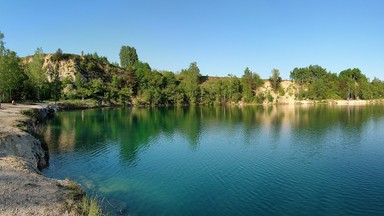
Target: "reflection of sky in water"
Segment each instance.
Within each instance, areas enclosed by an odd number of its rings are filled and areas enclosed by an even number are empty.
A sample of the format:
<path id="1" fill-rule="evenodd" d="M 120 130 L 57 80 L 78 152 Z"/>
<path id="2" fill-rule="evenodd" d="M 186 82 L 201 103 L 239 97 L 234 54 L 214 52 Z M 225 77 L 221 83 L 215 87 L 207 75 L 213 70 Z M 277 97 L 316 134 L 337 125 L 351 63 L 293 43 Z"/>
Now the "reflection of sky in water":
<path id="1" fill-rule="evenodd" d="M 50 144 L 51 154 L 51 165 L 44 173 L 49 176 L 61 178 L 70 178 L 80 182 L 88 192 L 106 198 L 104 204 L 112 214 L 118 209 L 141 215 L 194 215 L 209 214 L 232 215 L 279 214 L 294 215 L 355 214 L 359 215 L 384 213 L 384 194 L 379 191 L 384 191 L 384 144 L 384 110 L 380 107 L 275 106 L 265 107 L 217 108 L 198 107 L 194 108 L 144 109 L 130 108 L 78 111 L 59 114 L 46 128 L 45 139 Z"/>

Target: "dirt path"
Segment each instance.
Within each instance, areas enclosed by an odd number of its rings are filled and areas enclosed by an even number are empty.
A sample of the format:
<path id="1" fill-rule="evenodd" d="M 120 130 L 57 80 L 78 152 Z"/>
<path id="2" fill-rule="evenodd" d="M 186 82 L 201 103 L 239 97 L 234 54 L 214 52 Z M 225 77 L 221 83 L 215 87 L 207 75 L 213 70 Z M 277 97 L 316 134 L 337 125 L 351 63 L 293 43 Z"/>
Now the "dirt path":
<path id="1" fill-rule="evenodd" d="M 20 114 L 21 110 L 36 108 L 42 108 L 46 105 L 20 105 L 2 104 L 0 111 L 0 215 L 75 215 L 67 212 L 68 205 L 71 201 L 71 192 L 65 189 L 65 185 L 69 185 L 69 181 L 61 181 L 44 177 L 37 168 L 37 164 L 41 162 L 41 158 L 44 151 L 41 147 L 40 142 L 29 134 L 16 127 L 18 121 L 27 119 L 26 117 Z"/>

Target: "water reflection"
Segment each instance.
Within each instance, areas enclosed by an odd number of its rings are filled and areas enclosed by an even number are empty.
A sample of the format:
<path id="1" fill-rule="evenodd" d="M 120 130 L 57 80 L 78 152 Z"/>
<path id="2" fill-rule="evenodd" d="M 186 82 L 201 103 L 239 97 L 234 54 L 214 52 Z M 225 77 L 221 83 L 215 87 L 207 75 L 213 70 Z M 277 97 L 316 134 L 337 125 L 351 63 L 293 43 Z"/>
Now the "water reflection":
<path id="1" fill-rule="evenodd" d="M 331 106 L 286 106 L 225 107 L 153 108 L 127 108 L 90 110 L 59 113 L 45 129 L 44 136 L 45 141 L 49 144 L 49 148 L 60 154 L 68 152 L 95 149 L 101 148 L 109 143 L 117 143 L 120 150 L 120 156 L 122 160 L 131 163 L 135 161 L 139 152 L 149 147 L 160 136 L 166 136 L 171 137 L 175 134 L 180 134 L 188 140 L 189 148 L 194 151 L 198 150 L 202 133 L 209 133 L 215 129 L 225 130 L 229 133 L 235 133 L 240 126 L 245 145 L 260 142 L 258 134 L 268 138 L 272 148 L 276 148 L 285 139 L 290 139 L 293 146 L 315 155 L 328 144 L 332 144 L 332 140 L 329 140 L 330 135 L 339 132 L 345 141 L 341 144 L 354 146 L 357 142 L 353 140 L 347 140 L 351 137 L 358 137 L 369 120 L 376 121 L 384 116 L 382 107 L 370 106 L 363 107 L 357 106 L 353 107 Z"/>

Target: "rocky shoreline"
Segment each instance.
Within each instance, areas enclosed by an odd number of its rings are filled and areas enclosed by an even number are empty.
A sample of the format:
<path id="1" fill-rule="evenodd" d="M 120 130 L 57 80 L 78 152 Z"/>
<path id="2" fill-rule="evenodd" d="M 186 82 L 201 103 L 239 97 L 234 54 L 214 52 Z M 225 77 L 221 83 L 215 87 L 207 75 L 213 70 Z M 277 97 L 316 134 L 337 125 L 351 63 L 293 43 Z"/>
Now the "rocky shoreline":
<path id="1" fill-rule="evenodd" d="M 26 116 L 21 113 L 26 110 L 37 110 L 37 115 L 44 119 L 48 117 L 48 108 L 46 104 L 30 105 L 20 105 L 2 104 L 0 111 L 0 215 L 77 215 L 75 211 L 71 211 L 71 204 L 75 203 L 73 192 L 67 189 L 71 182 L 68 180 L 60 180 L 47 178 L 41 174 L 40 169 L 48 166 L 48 151 L 43 146 L 40 141 L 30 134 L 20 129 L 19 124 L 21 122 L 32 125 L 36 123 Z"/>

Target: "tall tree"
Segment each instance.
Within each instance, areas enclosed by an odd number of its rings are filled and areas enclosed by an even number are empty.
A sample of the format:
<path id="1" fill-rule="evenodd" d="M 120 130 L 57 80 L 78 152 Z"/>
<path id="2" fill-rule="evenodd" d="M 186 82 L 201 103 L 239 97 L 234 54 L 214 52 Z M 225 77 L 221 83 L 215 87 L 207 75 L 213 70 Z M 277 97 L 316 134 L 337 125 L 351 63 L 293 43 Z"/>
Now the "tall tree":
<path id="1" fill-rule="evenodd" d="M 20 98 L 13 98 L 13 95 L 18 95 L 15 97 L 21 97 L 22 90 L 23 86 L 23 83 L 27 78 L 24 72 L 24 69 L 20 60 L 20 59 L 14 51 L 5 50 L 4 55 L 0 59 L 0 92 L 3 96 L 8 94 L 9 100 L 16 99 Z"/>
<path id="2" fill-rule="evenodd" d="M 37 99 L 41 101 L 40 92 L 43 85 L 47 80 L 46 74 L 44 68 L 43 70 L 44 58 L 44 54 L 42 48 L 37 48 L 31 62 L 29 62 L 27 66 L 28 70 L 27 71 L 28 81 L 32 88 L 36 90 L 37 92 Z"/>
<path id="3" fill-rule="evenodd" d="M 361 73 L 360 69 L 356 68 L 352 69 L 349 69 L 341 71 L 339 75 L 340 85 L 340 91 L 341 91 L 344 98 L 349 99 L 363 99 L 364 97 L 363 93 L 362 88 L 368 81 L 368 80 L 365 75 Z"/>
<path id="4" fill-rule="evenodd" d="M 252 86 L 253 81 L 252 76 L 252 72 L 247 66 L 242 77 L 242 84 L 243 100 L 246 102 L 251 102 L 253 99 L 254 94 Z"/>
<path id="5" fill-rule="evenodd" d="M 196 62 L 192 62 L 187 70 L 182 70 L 180 74 L 182 78 L 181 82 L 181 86 L 187 96 L 188 99 L 190 104 L 195 104 L 199 91 L 198 93 L 198 88 L 200 77 L 201 77 L 200 70 L 198 67 Z"/>
<path id="6" fill-rule="evenodd" d="M 275 92 L 279 89 L 281 81 L 282 81 L 282 77 L 281 79 L 279 70 L 274 68 L 271 72 L 272 72 L 272 76 L 269 78 L 272 88 Z"/>
<path id="7" fill-rule="evenodd" d="M 175 98 L 178 82 L 177 84 L 176 78 L 174 73 L 169 71 L 164 71 L 160 72 L 162 73 L 164 85 L 163 92 L 162 94 L 164 95 L 166 104 L 175 104 L 176 102 L 176 98 Z"/>
<path id="8" fill-rule="evenodd" d="M 126 46 L 122 46 L 120 50 L 120 54 L 119 55 L 120 59 L 120 63 L 121 67 L 126 68 L 129 66 L 133 66 L 137 61 L 138 63 L 138 56 L 135 48 L 134 47 Z"/>
<path id="9" fill-rule="evenodd" d="M 247 67 L 244 71 L 244 73 L 241 79 L 242 86 L 243 100 L 246 102 L 251 102 L 254 100 L 255 92 L 258 87 L 263 84 L 263 81 L 258 74 L 253 72 Z"/>
<path id="10" fill-rule="evenodd" d="M 5 51 L 4 42 L 3 43 L 4 34 L 0 32 L 0 59 L 2 55 L 3 56 Z"/>

